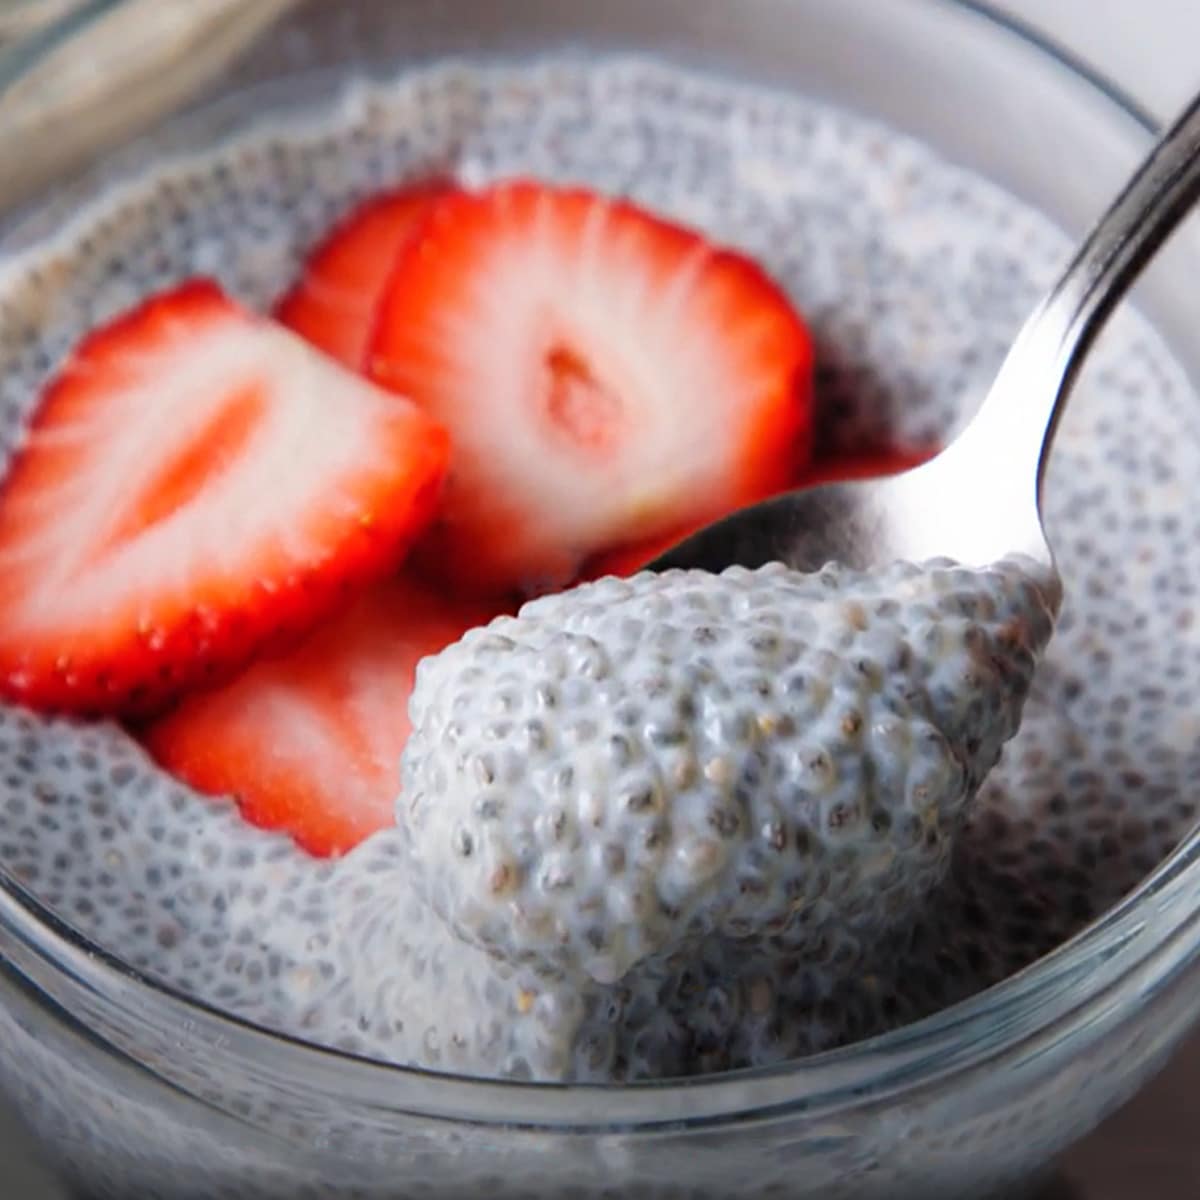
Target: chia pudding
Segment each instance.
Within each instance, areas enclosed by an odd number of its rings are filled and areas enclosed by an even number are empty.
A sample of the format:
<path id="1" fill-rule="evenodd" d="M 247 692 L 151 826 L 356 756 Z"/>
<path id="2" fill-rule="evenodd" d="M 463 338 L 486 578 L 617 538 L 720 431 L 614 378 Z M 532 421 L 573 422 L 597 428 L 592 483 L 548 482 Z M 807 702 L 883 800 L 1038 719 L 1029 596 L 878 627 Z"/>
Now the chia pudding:
<path id="1" fill-rule="evenodd" d="M 123 728 L 0 709 L 0 865 L 70 925 L 134 969 L 257 1024 L 389 1062 L 518 1079 L 607 1081 L 696 1074 L 780 1062 L 895 1028 L 987 988 L 1060 944 L 1137 884 L 1192 826 L 1200 647 L 1193 636 L 1198 521 L 1182 483 L 1200 466 L 1200 436 L 1188 381 L 1137 314 L 1120 313 L 1099 349 L 1059 434 L 1046 488 L 1046 520 L 1065 596 L 1051 641 L 1058 583 L 1012 561 L 983 574 L 941 564 L 800 578 L 778 568 L 699 579 L 643 575 L 537 600 L 421 665 L 397 823 L 338 859 L 320 859 L 171 779 Z M 635 58 L 559 59 L 514 67 L 453 63 L 350 89 L 328 109 L 285 113 L 189 156 L 123 163 L 122 177 L 17 231 L 0 275 L 0 410 L 9 454 L 44 383 L 81 336 L 149 293 L 201 273 L 246 304 L 263 310 L 289 285 L 308 249 L 346 208 L 384 187 L 446 174 L 474 187 L 517 175 L 623 195 L 761 262 L 804 316 L 817 344 L 817 454 L 947 442 L 972 412 L 1027 308 L 1070 247 L 1040 215 L 891 130 L 833 109 Z M 564 852 L 555 814 L 596 754 L 583 743 L 605 747 L 597 804 L 615 806 L 603 844 L 583 834 Z M 795 841 L 781 797 L 801 775 L 818 802 L 820 854 L 790 875 L 769 860 L 772 834 Z M 505 763 L 512 801 L 500 841 L 474 822 Z M 665 628 L 696 643 L 721 630 L 705 676 L 655 634 Z M 785 736 L 824 721 L 831 755 L 789 756 Z M 621 698 L 662 699 L 631 739 L 617 724 Z M 512 904 L 512 893 L 536 877 L 571 910 Z M 964 661 L 996 672 L 973 676 L 975 707 L 937 675 L 941 662 L 959 682 Z M 520 714 L 520 733 L 489 739 L 493 701 Z M 802 711 L 812 681 L 847 704 Z M 554 689 L 572 697 L 564 715 L 532 720 Z M 644 836 L 665 805 L 676 806 L 660 840 Z M 904 708 L 905 680 L 931 701 Z M 602 702 L 603 680 L 620 677 L 621 693 Z M 810 633 L 848 628 L 840 643 Z M 885 740 L 863 751 L 861 729 Z"/>

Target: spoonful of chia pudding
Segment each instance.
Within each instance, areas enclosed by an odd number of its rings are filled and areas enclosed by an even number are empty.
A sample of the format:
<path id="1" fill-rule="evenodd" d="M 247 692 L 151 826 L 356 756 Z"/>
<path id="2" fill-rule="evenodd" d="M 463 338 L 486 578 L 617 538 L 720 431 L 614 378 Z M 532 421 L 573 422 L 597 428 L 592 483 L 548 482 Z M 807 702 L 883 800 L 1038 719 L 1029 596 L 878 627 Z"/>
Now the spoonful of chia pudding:
<path id="1" fill-rule="evenodd" d="M 413 730 L 404 755 L 397 820 L 416 889 L 458 939 L 545 978 L 613 985 L 637 964 L 713 936 L 792 948 L 829 931 L 874 932 L 913 909 L 942 876 L 964 810 L 1018 726 L 1038 658 L 1050 638 L 1062 593 L 1039 513 L 1042 474 L 1056 427 L 1083 359 L 1109 314 L 1200 192 L 1200 108 L 1197 101 L 1161 140 L 1026 322 L 976 416 L 954 443 L 928 464 L 892 478 L 800 490 L 741 511 L 685 539 L 628 582 L 609 578 L 528 603 L 516 617 L 501 617 L 421 664 L 410 706 Z"/>

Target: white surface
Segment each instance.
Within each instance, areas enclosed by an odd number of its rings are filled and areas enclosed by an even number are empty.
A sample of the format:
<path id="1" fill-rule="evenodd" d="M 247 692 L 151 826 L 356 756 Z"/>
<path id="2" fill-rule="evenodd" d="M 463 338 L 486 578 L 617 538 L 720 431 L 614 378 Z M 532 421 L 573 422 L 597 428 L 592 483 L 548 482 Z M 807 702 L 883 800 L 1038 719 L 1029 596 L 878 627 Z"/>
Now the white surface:
<path id="1" fill-rule="evenodd" d="M 1193 93 L 1200 90 L 1200 0 L 992 0 L 992 6 L 1009 12 L 1056 39 L 1108 76 L 1162 120 L 1168 117 Z M 1193 1127 L 1193 1080 L 1200 1086 L 1200 1040 L 1159 1081 L 1069 1157 L 1065 1167 L 1066 1191 L 1079 1200 L 1129 1200 L 1142 1193 L 1160 1200 L 1194 1200 L 1200 1189 L 1200 1134 Z M 20 1133 L 0 1115 L 0 1192 L 6 1200 L 60 1200 L 61 1192 L 22 1159 Z"/>
<path id="2" fill-rule="evenodd" d="M 1125 89 L 1162 119 L 1179 109 L 1190 95 L 1200 90 L 1200 0 L 991 0 L 991 7 L 1011 13 L 1063 43 Z"/>

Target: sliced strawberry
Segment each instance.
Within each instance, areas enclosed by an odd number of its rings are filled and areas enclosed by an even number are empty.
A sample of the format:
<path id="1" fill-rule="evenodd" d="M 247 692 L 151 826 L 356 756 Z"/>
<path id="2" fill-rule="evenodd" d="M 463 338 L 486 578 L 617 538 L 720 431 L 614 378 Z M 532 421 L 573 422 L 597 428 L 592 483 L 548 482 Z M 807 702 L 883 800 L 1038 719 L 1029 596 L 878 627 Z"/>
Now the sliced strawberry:
<path id="1" fill-rule="evenodd" d="M 163 766 L 202 793 L 234 796 L 246 818 L 256 825 L 287 833 L 303 848 L 319 856 L 342 854 L 391 822 L 399 784 L 399 760 L 410 729 L 407 705 L 418 660 L 434 653 L 495 614 L 476 605 L 449 602 L 410 580 L 398 579 L 377 585 L 288 655 L 260 660 L 223 689 L 195 694 L 143 733 L 147 747 Z"/>
<path id="2" fill-rule="evenodd" d="M 808 486 L 889 476 L 921 465 L 938 453 L 939 447 L 891 447 L 880 450 L 868 450 L 816 459 L 801 475 L 797 486 Z"/>
<path id="3" fill-rule="evenodd" d="M 626 203 L 582 192 L 519 182 L 443 198 L 416 241 L 402 254 L 382 301 L 367 368 L 376 381 L 411 398 L 450 429 L 456 447 L 445 502 L 422 556 L 453 581 L 481 589 L 540 589 L 570 580 L 588 555 L 634 533 L 649 537 L 755 499 L 784 486 L 807 456 L 810 437 L 812 351 L 808 335 L 783 294 L 756 265 Z"/>
<path id="4" fill-rule="evenodd" d="M 936 449 L 895 448 L 881 451 L 871 451 L 815 460 L 802 472 L 794 487 L 805 487 L 828 483 L 866 479 L 896 474 L 922 464 L 936 453 Z M 620 545 L 596 555 L 585 564 L 581 579 L 597 579 L 608 575 L 625 576 L 635 574 L 660 555 L 701 527 L 705 522 L 697 522 L 653 538 Z"/>
<path id="5" fill-rule="evenodd" d="M 265 642 L 304 630 L 343 601 L 350 590 L 393 570 L 435 509 L 449 454 L 447 434 L 420 411 L 345 371 L 276 324 L 247 314 L 209 282 L 198 281 L 153 299 L 84 340 L 44 395 L 23 446 L 0 487 L 0 693 L 36 708 L 117 715 L 146 711 L 193 684 L 241 667 Z"/>
<path id="6" fill-rule="evenodd" d="M 585 564 L 581 574 L 581 580 L 592 580 L 610 576 L 626 577 L 635 574 L 652 561 L 705 523 L 700 521 L 694 525 L 670 531 L 655 538 L 623 544 L 594 556 Z"/>
<path id="7" fill-rule="evenodd" d="M 338 223 L 307 259 L 298 282 L 277 304 L 276 318 L 316 346 L 352 369 L 362 368 L 375 311 L 397 256 L 422 227 L 436 201 L 451 190 L 449 184 L 432 182 L 379 195 L 362 203 Z"/>

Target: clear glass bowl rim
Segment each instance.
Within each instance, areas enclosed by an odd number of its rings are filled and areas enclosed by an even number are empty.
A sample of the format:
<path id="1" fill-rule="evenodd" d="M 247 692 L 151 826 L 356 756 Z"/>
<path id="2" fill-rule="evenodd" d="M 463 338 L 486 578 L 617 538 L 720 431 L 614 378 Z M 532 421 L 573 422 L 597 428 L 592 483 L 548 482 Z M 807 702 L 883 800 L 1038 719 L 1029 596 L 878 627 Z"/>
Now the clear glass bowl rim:
<path id="1" fill-rule="evenodd" d="M 156 1025 L 180 1027 L 243 1062 L 264 1066 L 277 1081 L 383 1114 L 405 1114 L 587 1134 L 619 1127 L 627 1131 L 737 1121 L 800 1108 L 815 1122 L 870 1101 L 892 1103 L 1014 1054 L 1037 1052 L 1098 1009 L 1149 989 L 1200 949 L 1200 834 L 1199 826 L 1135 890 L 1073 939 L 1006 980 L 963 1002 L 898 1030 L 805 1059 L 714 1076 L 614 1085 L 558 1085 L 483 1079 L 389 1065 L 322 1048 L 221 1012 L 138 973 L 61 921 L 26 889 L 0 871 L 0 928 L 21 951 L 16 967 L 36 965 L 32 980 L 61 978 L 103 1006 L 154 1013 Z M 1000 36 L 1024 43 L 1153 136 L 1158 123 L 1116 84 L 1039 31 L 979 0 L 933 0 L 980 16 Z M 9 84 L 39 64 L 53 49 L 125 0 L 88 0 L 81 8 L 52 22 L 15 46 L 0 60 L 0 87 Z M 1104 982 L 1081 990 L 1075 985 L 1099 978 Z M 1150 924 L 1157 936 L 1141 936 Z"/>

